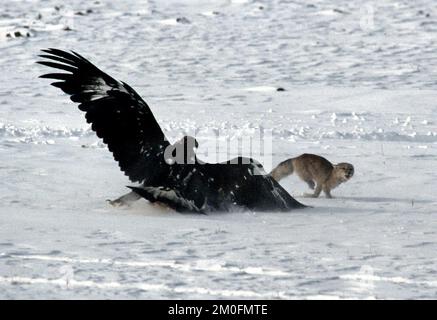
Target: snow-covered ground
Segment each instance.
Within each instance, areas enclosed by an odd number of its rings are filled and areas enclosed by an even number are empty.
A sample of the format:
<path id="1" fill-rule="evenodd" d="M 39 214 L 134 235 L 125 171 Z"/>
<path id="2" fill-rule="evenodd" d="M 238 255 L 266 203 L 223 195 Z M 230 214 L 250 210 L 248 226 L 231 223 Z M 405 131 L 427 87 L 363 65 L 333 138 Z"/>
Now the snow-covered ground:
<path id="1" fill-rule="evenodd" d="M 368 2 L 339 0 L 323 1 L 119 1 L 77 1 L 69 6 L 58 0 L 2 1 L 0 25 L 0 298 L 269 298 L 437 298 L 437 105 L 437 6 L 432 0 Z M 353 179 L 332 192 L 336 199 L 303 199 L 306 185 L 293 176 L 280 182 L 299 200 L 314 207 L 287 213 L 230 213 L 205 216 L 182 215 L 152 206 L 142 199 L 129 209 L 112 208 L 104 201 L 127 192 L 128 180 L 119 170 L 112 156 L 87 126 L 80 111 L 62 93 L 37 76 L 49 70 L 35 63 L 39 49 L 49 47 L 76 50 L 113 76 L 131 84 L 150 105 L 163 129 L 172 141 L 197 131 L 201 155 L 212 142 L 211 131 L 231 140 L 254 135 L 260 127 L 272 131 L 273 164 L 305 152 L 320 154 L 334 162 L 353 162 L 356 172 Z"/>

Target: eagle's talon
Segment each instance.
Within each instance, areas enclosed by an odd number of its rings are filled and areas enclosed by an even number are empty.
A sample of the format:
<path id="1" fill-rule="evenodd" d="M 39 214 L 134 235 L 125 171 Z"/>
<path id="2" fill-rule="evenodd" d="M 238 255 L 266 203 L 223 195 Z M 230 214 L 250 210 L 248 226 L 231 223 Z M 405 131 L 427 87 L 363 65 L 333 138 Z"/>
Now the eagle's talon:
<path id="1" fill-rule="evenodd" d="M 127 204 L 119 199 L 112 200 L 108 199 L 106 200 L 111 206 L 116 207 L 121 207 L 127 205 Z"/>

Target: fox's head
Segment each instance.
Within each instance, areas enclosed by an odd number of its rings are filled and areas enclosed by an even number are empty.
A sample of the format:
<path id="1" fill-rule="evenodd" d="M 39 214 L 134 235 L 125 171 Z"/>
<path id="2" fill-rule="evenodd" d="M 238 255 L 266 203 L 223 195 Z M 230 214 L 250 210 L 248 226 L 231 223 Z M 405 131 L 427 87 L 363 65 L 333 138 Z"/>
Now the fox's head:
<path id="1" fill-rule="evenodd" d="M 338 177 L 344 182 L 348 181 L 354 174 L 354 168 L 352 164 L 346 163 L 340 163 L 335 165 L 334 164 L 334 168 L 336 176 Z"/>

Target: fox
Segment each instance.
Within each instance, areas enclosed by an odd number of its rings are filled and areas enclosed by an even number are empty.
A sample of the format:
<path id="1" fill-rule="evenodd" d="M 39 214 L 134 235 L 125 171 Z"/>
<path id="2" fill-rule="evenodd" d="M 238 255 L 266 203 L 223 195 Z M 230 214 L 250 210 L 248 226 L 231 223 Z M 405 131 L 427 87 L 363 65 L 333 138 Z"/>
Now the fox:
<path id="1" fill-rule="evenodd" d="M 282 162 L 269 173 L 278 182 L 282 179 L 294 173 L 296 173 L 303 181 L 307 183 L 310 189 L 315 191 L 312 193 L 304 193 L 305 198 L 306 197 L 318 198 L 322 190 L 323 190 L 327 198 L 333 198 L 330 191 L 342 183 L 343 183 L 351 179 L 354 174 L 354 168 L 352 164 L 343 162 L 344 163 L 333 164 L 323 157 L 313 154 L 303 154 L 297 157 L 288 159 Z"/>

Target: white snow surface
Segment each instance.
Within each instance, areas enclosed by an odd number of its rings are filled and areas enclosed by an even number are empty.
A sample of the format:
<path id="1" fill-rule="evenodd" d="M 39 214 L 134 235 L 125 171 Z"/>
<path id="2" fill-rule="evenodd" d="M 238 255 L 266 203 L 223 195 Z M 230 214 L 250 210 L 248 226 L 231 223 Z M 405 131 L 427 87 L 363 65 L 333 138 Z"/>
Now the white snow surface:
<path id="1" fill-rule="evenodd" d="M 56 0 L 2 1 L 0 22 L 0 299 L 130 299 L 170 298 L 307 299 L 428 299 L 437 297 L 437 104 L 437 7 L 432 0 L 371 2 L 374 18 L 371 24 L 359 24 L 368 10 L 361 1 L 223 1 L 76 1 L 68 5 Z M 51 47 L 76 50 L 111 75 L 130 84 L 145 98 L 171 142 L 196 130 L 200 154 L 211 141 L 209 133 L 219 131 L 222 137 L 233 139 L 251 135 L 261 127 L 273 132 L 273 164 L 305 152 L 319 154 L 334 162 L 349 162 L 355 165 L 355 177 L 332 192 L 335 198 L 303 199 L 307 186 L 294 175 L 280 182 L 295 198 L 313 207 L 286 213 L 235 212 L 203 216 L 179 214 L 139 201 L 129 209 L 112 208 L 105 201 L 126 193 L 130 184 L 102 142 L 92 132 L 77 107 L 65 95 L 38 76 L 50 70 L 35 63 L 39 49 Z M 8 32 L 21 31 L 22 36 L 7 36 Z"/>

